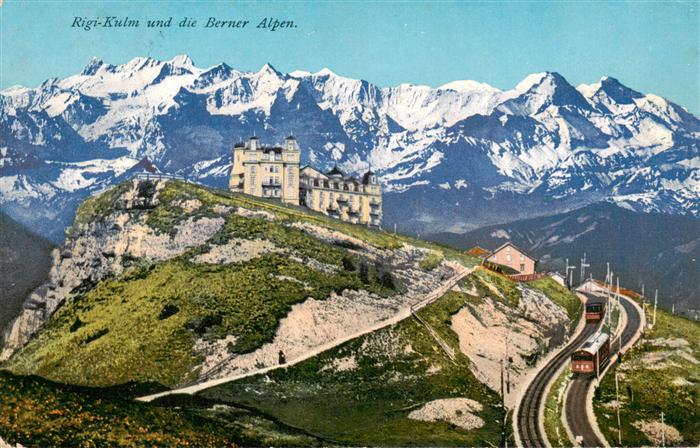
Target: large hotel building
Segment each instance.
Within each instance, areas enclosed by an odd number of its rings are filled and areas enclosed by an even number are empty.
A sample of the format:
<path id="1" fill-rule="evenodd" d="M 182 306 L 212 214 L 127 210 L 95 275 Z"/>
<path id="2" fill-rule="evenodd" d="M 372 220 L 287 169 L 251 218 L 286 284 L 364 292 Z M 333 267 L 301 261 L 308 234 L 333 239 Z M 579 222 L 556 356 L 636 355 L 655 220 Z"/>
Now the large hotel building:
<path id="1" fill-rule="evenodd" d="M 309 166 L 300 169 L 300 148 L 293 136 L 286 138 L 282 146 L 262 146 L 257 137 L 252 137 L 245 143 L 236 143 L 233 152 L 233 164 L 229 184 L 230 190 L 261 197 L 278 199 L 287 204 L 302 205 L 321 213 L 344 221 L 380 227 L 382 218 L 382 192 L 377 176 L 370 170 L 359 179 L 344 175 L 337 167 L 326 173 Z"/>

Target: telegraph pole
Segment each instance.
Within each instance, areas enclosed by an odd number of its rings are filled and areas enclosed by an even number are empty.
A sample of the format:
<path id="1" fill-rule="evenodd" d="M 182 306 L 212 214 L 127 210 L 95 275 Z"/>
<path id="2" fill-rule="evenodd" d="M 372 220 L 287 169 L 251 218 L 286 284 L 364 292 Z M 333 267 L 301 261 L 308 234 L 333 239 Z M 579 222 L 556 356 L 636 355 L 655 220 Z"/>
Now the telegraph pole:
<path id="1" fill-rule="evenodd" d="M 662 426 L 661 424 L 662 434 L 662 447 L 665 447 L 665 428 L 664 417 L 664 413 L 662 410 L 661 415 L 661 420 Z"/>
<path id="2" fill-rule="evenodd" d="M 622 446 L 621 438 L 621 434 L 620 411 L 619 391 L 618 376 L 618 372 L 615 372 L 615 379 L 616 401 L 617 416 L 618 432 L 618 446 Z"/>
<path id="3" fill-rule="evenodd" d="M 619 279 L 619 275 L 616 280 L 617 282 L 617 289 L 616 293 L 617 301 L 618 312 L 621 312 L 620 301 L 620 294 Z M 621 349 L 621 345 L 622 333 L 618 335 L 618 360 L 621 360 L 622 354 Z"/>
<path id="4" fill-rule="evenodd" d="M 582 285 L 585 279 L 585 268 L 590 266 L 591 265 L 586 263 L 586 254 L 585 251 L 583 257 L 581 260 L 580 282 Z"/>
<path id="5" fill-rule="evenodd" d="M 570 268 L 569 266 L 570 271 L 569 278 L 570 289 L 573 288 L 573 271 L 576 267 L 575 266 L 571 266 Z"/>
<path id="6" fill-rule="evenodd" d="M 505 350 L 506 366 L 506 393 L 510 395 L 510 375 L 511 363 L 509 353 L 509 339 L 506 335 L 505 344 L 506 352 Z"/>
<path id="7" fill-rule="evenodd" d="M 569 265 L 569 262 L 567 257 L 566 260 L 566 267 L 565 278 L 569 279 L 568 280 L 568 285 L 570 290 L 571 289 L 573 288 L 573 269 L 575 269 L 575 266 L 573 266 Z"/>
<path id="8" fill-rule="evenodd" d="M 612 306 L 611 299 L 611 291 L 613 280 L 614 274 L 611 270 L 609 273 L 609 277 L 607 285 L 607 301 L 606 305 L 608 310 L 607 314 L 608 322 L 608 326 L 610 326 L 611 322 L 611 315 L 612 311 L 611 304 Z M 609 263 L 608 266 L 609 268 Z"/>
<path id="9" fill-rule="evenodd" d="M 501 360 L 500 367 L 500 372 L 501 388 L 502 406 L 505 411 L 505 402 L 504 373 L 504 367 L 503 360 Z"/>
<path id="10" fill-rule="evenodd" d="M 655 325 L 656 320 L 656 316 L 658 297 L 658 289 L 655 290 L 654 310 L 653 321 L 653 325 Z"/>
<path id="11" fill-rule="evenodd" d="M 645 286 L 643 282 L 642 287 L 642 299 L 641 303 L 642 315 L 642 337 L 644 337 L 647 325 L 646 319 L 645 298 Z"/>

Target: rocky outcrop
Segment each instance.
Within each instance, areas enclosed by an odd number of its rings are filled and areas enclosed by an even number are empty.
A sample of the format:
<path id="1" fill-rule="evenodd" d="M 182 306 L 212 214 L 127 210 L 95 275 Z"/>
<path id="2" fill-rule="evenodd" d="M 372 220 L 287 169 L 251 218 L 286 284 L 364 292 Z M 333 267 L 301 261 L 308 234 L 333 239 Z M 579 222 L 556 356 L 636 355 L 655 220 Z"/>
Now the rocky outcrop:
<path id="1" fill-rule="evenodd" d="M 61 305 L 88 291 L 101 280 L 123 274 L 126 270 L 176 257 L 197 246 L 188 258 L 191 263 L 214 264 L 242 263 L 274 252 L 325 274 L 335 274 L 346 267 L 328 264 L 271 241 L 261 234 L 249 238 L 230 235 L 225 238 L 213 238 L 231 216 L 275 222 L 334 247 L 341 248 L 348 257 L 363 260 L 357 268 L 371 266 L 372 274 L 392 293 L 383 295 L 362 290 L 343 290 L 324 298 L 309 299 L 294 305 L 288 315 L 281 320 L 274 339 L 253 352 L 236 355 L 230 354 L 230 346 L 236 342 L 236 334 L 214 341 L 202 337 L 194 342 L 193 351 L 202 356 L 199 377 L 216 377 L 247 372 L 254 369 L 279 364 L 280 351 L 290 360 L 335 340 L 343 338 L 409 311 L 410 306 L 441 286 L 444 281 L 455 274 L 455 266 L 444 261 L 428 271 L 419 264 L 430 254 L 430 250 L 405 244 L 397 248 L 382 248 L 342 232 L 302 221 L 281 221 L 273 212 L 257 208 L 226 205 L 222 203 L 204 203 L 185 188 L 176 195 L 171 189 L 163 190 L 165 182 L 134 181 L 124 187 L 103 193 L 108 195 L 81 207 L 93 214 L 79 214 L 62 248 L 54 252 L 53 266 L 47 283 L 32 293 L 21 314 L 7 331 L 6 344 L 0 356 L 3 361 L 23 347 Z M 291 277 L 283 277 L 285 281 L 304 282 Z M 311 292 L 314 285 L 302 285 Z"/>
<path id="2" fill-rule="evenodd" d="M 280 352 L 288 360 L 297 359 L 334 341 L 341 340 L 374 327 L 399 315 L 409 315 L 411 306 L 423 299 L 425 295 L 441 287 L 444 281 L 454 275 L 455 271 L 450 263 L 443 262 L 431 271 L 422 270 L 419 265 L 429 251 L 406 244 L 400 248 L 391 250 L 378 248 L 356 238 L 312 224 L 295 222 L 289 226 L 302 230 L 325 242 L 354 248 L 349 252 L 359 254 L 364 260 L 379 261 L 391 270 L 391 275 L 397 284 L 406 285 L 400 293 L 384 296 L 361 290 L 345 290 L 339 294 L 333 293 L 328 297 L 321 300 L 310 298 L 301 303 L 293 305 L 291 311 L 280 322 L 274 339 L 253 352 L 239 355 L 229 355 L 227 344 L 208 344 L 200 339 L 194 348 L 205 357 L 206 361 L 200 372 L 200 379 L 210 379 L 245 374 L 259 369 L 272 367 L 280 364 Z M 214 246 L 202 261 L 209 260 L 208 255 L 212 253 L 221 254 L 231 246 L 231 241 L 225 246 Z M 261 247 L 261 241 L 255 240 L 248 243 Z M 242 253 L 252 250 L 246 246 L 241 249 Z M 316 266 L 318 270 L 325 271 L 324 266 Z"/>
<path id="3" fill-rule="evenodd" d="M 8 328 L 5 334 L 5 343 L 0 356 L 0 361 L 6 360 L 17 350 L 24 346 L 34 334 L 65 301 L 86 290 L 104 278 L 121 274 L 127 266 L 137 263 L 147 263 L 168 259 L 183 253 L 188 249 L 202 244 L 214 235 L 224 223 L 224 219 L 206 217 L 198 218 L 190 217 L 174 227 L 173 231 L 168 233 L 160 232 L 146 224 L 146 215 L 142 213 L 143 201 L 139 199 L 139 181 L 133 181 L 131 187 L 116 200 L 117 208 L 111 213 L 96 220 L 72 226 L 62 248 L 54 250 L 52 266 L 46 283 L 31 293 L 25 302 L 21 313 Z M 161 183 L 155 183 L 155 196 L 150 197 L 151 206 L 156 202 Z"/>
<path id="4" fill-rule="evenodd" d="M 452 327 L 459 337 L 461 351 L 471 360 L 470 368 L 477 378 L 495 391 L 500 393 L 502 363 L 505 359 L 506 381 L 510 383 L 510 392 L 505 395 L 506 405 L 512 405 L 517 395 L 516 391 L 522 380 L 534 366 L 537 358 L 562 342 L 567 328 L 568 317 L 565 311 L 540 292 L 520 286 L 521 297 L 518 306 L 514 308 L 489 297 L 484 297 L 483 301 L 476 305 L 468 304 L 452 317 Z"/>
<path id="5" fill-rule="evenodd" d="M 452 424 L 466 430 L 470 430 L 483 427 L 484 423 L 483 419 L 474 414 L 483 410 L 483 406 L 479 403 L 473 400 L 466 398 L 451 398 L 449 399 L 441 399 L 428 402 L 420 408 L 409 413 L 408 418 L 414 420 L 431 422 L 442 421 Z"/>

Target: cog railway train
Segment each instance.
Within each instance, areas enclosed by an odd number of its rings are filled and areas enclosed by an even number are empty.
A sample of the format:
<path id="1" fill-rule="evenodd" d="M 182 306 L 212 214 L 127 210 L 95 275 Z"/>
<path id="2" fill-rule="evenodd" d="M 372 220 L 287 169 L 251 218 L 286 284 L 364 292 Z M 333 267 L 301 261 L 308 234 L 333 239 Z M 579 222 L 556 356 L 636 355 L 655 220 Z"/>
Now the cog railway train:
<path id="1" fill-rule="evenodd" d="M 606 305 L 605 307 L 605 302 L 590 302 L 590 301 L 586 303 L 585 310 L 585 315 L 586 321 L 599 321 L 604 316 Z"/>
<path id="2" fill-rule="evenodd" d="M 594 374 L 598 376 L 602 368 L 606 365 L 609 360 L 610 354 L 610 339 L 608 333 L 597 332 L 589 337 L 580 348 L 573 353 L 571 359 L 571 369 L 573 373 L 586 374 Z"/>

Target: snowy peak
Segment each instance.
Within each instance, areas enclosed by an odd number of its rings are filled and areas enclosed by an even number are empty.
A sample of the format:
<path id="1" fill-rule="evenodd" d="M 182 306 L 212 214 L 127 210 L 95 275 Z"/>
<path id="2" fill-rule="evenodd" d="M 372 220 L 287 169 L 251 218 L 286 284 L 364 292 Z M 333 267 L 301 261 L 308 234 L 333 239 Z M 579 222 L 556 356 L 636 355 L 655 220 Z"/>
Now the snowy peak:
<path id="1" fill-rule="evenodd" d="M 257 76 L 260 77 L 272 77 L 283 78 L 285 77 L 282 73 L 277 70 L 268 62 L 257 72 Z"/>
<path id="2" fill-rule="evenodd" d="M 324 68 L 315 73 L 313 73 L 313 76 L 320 77 L 328 77 L 337 76 L 333 71 L 328 68 Z"/>
<path id="3" fill-rule="evenodd" d="M 525 93 L 542 84 L 544 80 L 548 77 L 548 72 L 543 72 L 541 73 L 534 73 L 527 76 L 520 82 L 516 86 L 514 89 L 516 92 Z"/>
<path id="4" fill-rule="evenodd" d="M 221 63 L 202 72 L 194 82 L 192 86 L 196 89 L 203 89 L 230 79 L 235 75 L 240 75 L 240 73 L 234 70 L 225 63 Z"/>
<path id="5" fill-rule="evenodd" d="M 644 95 L 636 91 L 625 86 L 616 79 L 611 77 L 603 77 L 600 82 L 600 86 L 598 93 L 604 92 L 607 96 L 619 104 L 630 104 L 634 102 L 634 99 L 642 98 Z"/>
<path id="6" fill-rule="evenodd" d="M 555 72 L 544 72 L 530 75 L 518 84 L 512 92 L 508 92 L 504 95 L 511 98 L 500 106 L 501 110 L 517 115 L 531 115 L 540 113 L 550 106 L 564 106 L 575 107 L 583 110 L 590 109 L 588 102 L 563 76 Z"/>
<path id="7" fill-rule="evenodd" d="M 557 72 L 530 74 L 512 89 L 501 91 L 488 84 L 460 79 L 437 87 L 407 84 L 384 88 L 364 80 L 341 76 L 326 68 L 315 73 L 304 71 L 283 74 L 268 63 L 256 71 L 238 71 L 224 63 L 205 69 L 197 68 L 188 56 L 182 55 L 163 61 L 143 56 L 115 66 L 93 58 L 80 73 L 63 79 L 49 79 L 36 88 L 12 88 L 0 92 L 0 150 L 7 146 L 0 170 L 0 203 L 38 205 L 45 190 L 60 203 L 66 195 L 78 195 L 108 184 L 139 161 L 138 170 L 154 164 L 164 171 L 223 186 L 231 164 L 231 143 L 255 133 L 267 141 L 278 141 L 291 133 L 298 136 L 304 162 L 327 169 L 336 164 L 345 171 L 359 173 L 370 165 L 377 170 L 388 192 L 398 194 L 425 191 L 427 208 L 414 213 L 464 224 L 467 195 L 496 201 L 505 196 L 578 204 L 591 198 L 612 200 L 640 210 L 651 210 L 700 216 L 699 164 L 700 119 L 657 95 L 638 93 L 611 77 L 575 89 Z M 96 174 L 88 169 L 97 159 L 117 164 Z M 446 211 L 429 209 L 431 204 L 458 204 Z M 25 165 L 29 153 L 37 160 Z M 128 162 L 113 162 L 128 155 Z M 497 211 L 483 209 L 495 217 Z"/>
<path id="8" fill-rule="evenodd" d="M 100 68 L 104 65 L 104 62 L 100 59 L 96 57 L 93 57 L 84 68 L 80 75 L 86 76 L 90 76 L 95 75 Z"/>
<path id="9" fill-rule="evenodd" d="M 483 83 L 471 80 L 458 80 L 443 85 L 439 87 L 438 86 L 438 90 L 452 90 L 458 92 L 479 92 L 496 93 L 500 92 L 500 90 L 486 83 Z"/>
<path id="10" fill-rule="evenodd" d="M 588 85 L 582 85 L 578 87 L 578 91 L 593 102 L 601 104 L 608 108 L 623 105 L 633 105 L 637 103 L 634 101 L 645 97 L 644 95 L 636 91 L 625 86 L 621 82 L 614 78 L 605 76 L 601 78 L 599 83 Z"/>
<path id="11" fill-rule="evenodd" d="M 137 57 L 124 64 L 119 67 L 122 72 L 128 71 L 135 72 L 151 68 L 162 65 L 163 63 L 157 60 L 150 57 Z"/>
<path id="12" fill-rule="evenodd" d="M 181 54 L 176 56 L 170 60 L 168 62 L 174 66 L 182 67 L 185 68 L 190 69 L 194 67 L 194 64 L 192 60 L 189 56 L 185 54 Z"/>

